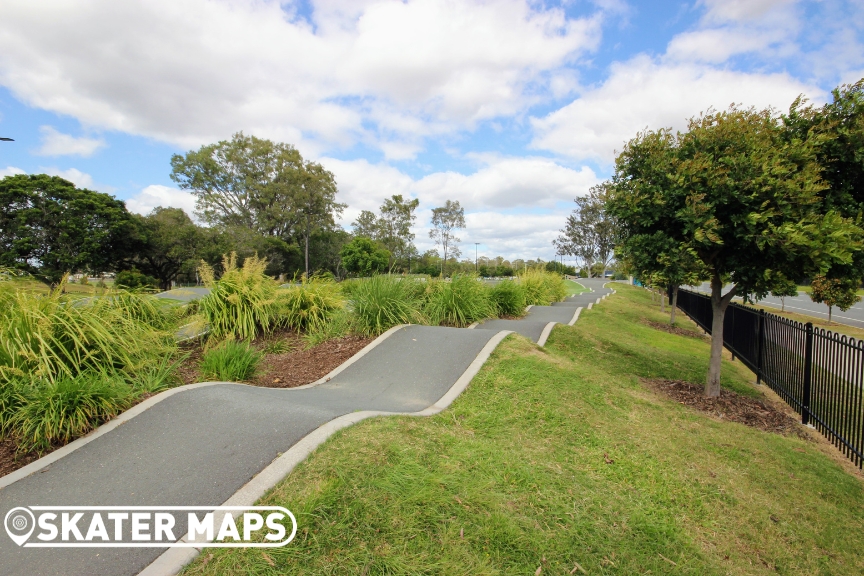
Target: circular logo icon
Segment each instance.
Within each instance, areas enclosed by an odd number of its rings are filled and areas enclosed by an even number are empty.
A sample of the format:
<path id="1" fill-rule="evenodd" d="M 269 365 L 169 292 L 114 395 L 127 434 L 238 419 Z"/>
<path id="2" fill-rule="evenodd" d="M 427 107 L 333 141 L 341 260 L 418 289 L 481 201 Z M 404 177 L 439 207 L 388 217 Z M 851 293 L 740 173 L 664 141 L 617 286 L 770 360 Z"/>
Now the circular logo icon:
<path id="1" fill-rule="evenodd" d="M 33 514 L 28 508 L 21 507 L 11 509 L 6 515 L 4 521 L 6 532 L 13 541 L 20 546 L 23 545 L 32 533 L 35 527 L 35 518 Z"/>

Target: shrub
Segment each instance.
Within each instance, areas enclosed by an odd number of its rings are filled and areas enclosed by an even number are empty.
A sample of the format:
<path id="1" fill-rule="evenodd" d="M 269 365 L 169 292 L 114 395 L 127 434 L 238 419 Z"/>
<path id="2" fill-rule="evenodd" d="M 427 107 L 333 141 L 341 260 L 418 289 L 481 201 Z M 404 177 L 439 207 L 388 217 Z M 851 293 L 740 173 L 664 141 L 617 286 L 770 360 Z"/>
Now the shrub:
<path id="1" fill-rule="evenodd" d="M 378 335 L 398 324 L 423 322 L 423 316 L 420 311 L 421 302 L 414 281 L 388 275 L 379 275 L 361 280 L 353 287 L 350 302 L 357 330 L 366 335 Z"/>
<path id="2" fill-rule="evenodd" d="M 503 280 L 491 288 L 490 292 L 490 296 L 499 316 L 511 316 L 515 317 L 522 316 L 527 305 L 524 286 L 511 280 Z"/>
<path id="3" fill-rule="evenodd" d="M 554 302 L 562 301 L 566 296 L 567 292 L 563 278 L 558 274 L 549 272 L 539 269 L 528 269 L 521 274 L 519 278 L 519 282 L 523 287 L 525 291 L 525 305 L 540 305 L 547 306 Z"/>
<path id="4" fill-rule="evenodd" d="M 356 237 L 341 248 L 340 253 L 342 265 L 348 272 L 366 276 L 386 270 L 388 266 L 391 255 L 390 251 L 386 250 L 369 238 L 363 237 Z"/>
<path id="5" fill-rule="evenodd" d="M 43 451 L 55 443 L 66 443 L 90 431 L 130 406 L 137 396 L 119 376 L 96 372 L 91 372 L 75 377 L 64 377 L 54 382 L 38 382 L 20 392 L 21 403 L 9 422 L 9 431 L 17 439 L 19 452 Z"/>
<path id="6" fill-rule="evenodd" d="M 278 294 L 278 313 L 280 317 L 280 322 L 293 329 L 306 331 L 316 329 L 329 321 L 336 312 L 345 306 L 338 285 L 331 281 L 314 277 L 309 280 L 304 279 L 301 284 L 280 290 Z"/>
<path id="7" fill-rule="evenodd" d="M 158 288 L 159 284 L 158 280 L 150 276 L 133 269 L 134 270 L 125 270 L 117 273 L 114 283 L 115 287 L 126 290 L 154 290 Z"/>
<path id="8" fill-rule="evenodd" d="M 73 378 L 86 371 L 114 370 L 131 373 L 161 358 L 173 356 L 176 352 L 173 334 L 167 330 L 167 322 L 149 298 L 135 294 L 118 292 L 104 296 L 75 299 L 62 294 L 63 283 L 48 295 L 40 295 L 16 288 L 9 283 L 1 283 L 0 288 L 0 382 L 15 378 L 30 378 L 52 382 L 62 377 Z"/>
<path id="9" fill-rule="evenodd" d="M 312 347 L 332 339 L 346 336 L 352 332 L 353 326 L 353 319 L 350 312 L 346 309 L 341 309 L 332 315 L 327 322 L 317 325 L 302 337 L 307 348 Z"/>
<path id="10" fill-rule="evenodd" d="M 489 289 L 472 274 L 455 275 L 450 281 L 437 281 L 429 284 L 425 306 L 425 312 L 431 323 L 463 327 L 480 320 L 495 316 L 495 307 L 490 297 Z"/>
<path id="11" fill-rule="evenodd" d="M 200 365 L 200 372 L 204 379 L 231 382 L 239 382 L 247 380 L 253 376 L 264 355 L 257 351 L 247 343 L 229 339 L 210 349 L 205 352 Z"/>
<path id="12" fill-rule="evenodd" d="M 238 268 L 236 264 L 236 252 L 223 258 L 224 273 L 218 281 L 214 279 L 212 268 L 202 262 L 199 273 L 211 291 L 208 295 L 200 300 L 199 309 L 209 325 L 211 335 L 216 338 L 233 337 L 242 340 L 250 340 L 261 332 L 270 332 L 277 324 L 279 319 L 277 303 L 277 283 L 264 273 L 268 262 L 255 256 L 247 257 L 242 267 Z"/>

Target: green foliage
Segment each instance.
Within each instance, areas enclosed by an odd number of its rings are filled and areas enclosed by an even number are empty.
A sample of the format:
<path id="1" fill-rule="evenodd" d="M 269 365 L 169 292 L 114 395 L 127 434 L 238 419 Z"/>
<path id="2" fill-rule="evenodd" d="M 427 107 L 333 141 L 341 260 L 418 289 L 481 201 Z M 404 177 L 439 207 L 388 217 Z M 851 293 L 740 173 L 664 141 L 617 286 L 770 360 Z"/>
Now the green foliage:
<path id="1" fill-rule="evenodd" d="M 310 331 L 328 322 L 335 312 L 344 307 L 344 302 L 339 288 L 335 282 L 319 277 L 314 277 L 308 280 L 304 278 L 300 284 L 279 291 L 277 298 L 280 323 L 298 331 Z"/>
<path id="2" fill-rule="evenodd" d="M 535 268 L 529 268 L 520 274 L 518 282 L 523 288 L 525 295 L 525 306 L 534 305 L 547 306 L 554 302 L 558 302 L 564 299 L 567 295 L 567 289 L 563 279 L 560 275 Z"/>
<path id="3" fill-rule="evenodd" d="M 104 296 L 76 300 L 62 294 L 63 284 L 46 296 L 15 288 L 11 283 L 0 283 L 0 382 L 19 377 L 25 377 L 53 382 L 62 377 L 73 378 L 86 371 L 116 370 L 131 374 L 159 359 L 174 356 L 176 349 L 172 334 L 166 330 L 169 322 L 148 297 L 122 291 Z"/>
<path id="4" fill-rule="evenodd" d="M 292 346 L 285 339 L 273 339 L 266 341 L 262 346 L 260 351 L 264 354 L 273 354 L 275 355 L 282 354 L 292 351 Z"/>
<path id="5" fill-rule="evenodd" d="M 378 246 L 373 240 L 363 237 L 356 237 L 343 246 L 340 252 L 343 267 L 350 273 L 366 276 L 386 270 L 390 259 L 391 253 L 387 250 Z"/>
<path id="6" fill-rule="evenodd" d="M 223 258 L 223 275 L 217 282 L 214 278 L 212 269 L 203 262 L 199 274 L 211 291 L 208 295 L 200 300 L 199 309 L 209 325 L 211 335 L 217 339 L 232 337 L 243 340 L 253 339 L 257 334 L 270 332 L 279 322 L 279 307 L 277 303 L 277 292 L 278 286 L 274 280 L 265 274 L 267 261 L 254 256 L 247 257 L 242 267 L 237 268 L 236 253 Z"/>
<path id="7" fill-rule="evenodd" d="M 208 350 L 203 354 L 200 366 L 200 372 L 203 378 L 209 380 L 231 382 L 241 382 L 247 380 L 253 376 L 259 364 L 263 357 L 262 353 L 255 350 L 248 343 L 229 339 Z"/>
<path id="8" fill-rule="evenodd" d="M 354 286 L 349 300 L 358 332 L 371 336 L 377 336 L 395 325 L 411 323 L 422 323 L 424 318 L 421 312 L 421 301 L 414 281 L 390 275 L 377 275 L 370 278 L 361 280 Z"/>
<path id="9" fill-rule="evenodd" d="M 114 286 L 120 289 L 129 290 L 139 290 L 144 289 L 151 290 L 156 289 L 159 283 L 157 279 L 133 269 L 131 270 L 125 270 L 118 273 L 115 278 Z"/>
<path id="10" fill-rule="evenodd" d="M 309 348 L 335 338 L 340 338 L 348 335 L 353 331 L 354 321 L 352 314 L 344 308 L 337 311 L 329 317 L 328 321 L 317 325 L 309 331 L 303 336 L 303 340 L 306 347 Z"/>
<path id="11" fill-rule="evenodd" d="M 491 299 L 488 288 L 473 274 L 455 274 L 450 281 L 434 281 L 429 284 L 424 306 L 424 311 L 430 323 L 461 327 L 496 315 L 495 305 Z"/>
<path id="12" fill-rule="evenodd" d="M 523 315 L 526 307 L 526 297 L 524 285 L 508 279 L 500 282 L 491 288 L 490 293 L 491 299 L 495 306 L 497 311 L 497 315 L 501 316 L 518 317 Z"/>
<path id="13" fill-rule="evenodd" d="M 862 299 L 856 294 L 860 284 L 856 280 L 838 279 L 830 279 L 820 275 L 813 278 L 811 285 L 810 299 L 814 302 L 826 304 L 830 308 L 837 307 L 844 312 Z"/>
<path id="14" fill-rule="evenodd" d="M 181 208 L 172 208 L 158 207 L 145 217 L 137 216 L 141 245 L 138 251 L 137 266 L 147 275 L 148 280 L 147 284 L 167 290 L 183 269 L 194 270 L 195 264 L 201 253 L 206 234 Z"/>
<path id="15" fill-rule="evenodd" d="M 25 271 L 49 284 L 57 284 L 67 272 L 83 269 L 99 272 L 113 270 L 116 265 L 133 254 L 135 237 L 135 224 L 124 203 L 109 195 L 78 188 L 73 184 L 59 177 L 41 174 L 8 176 L 0 180 L 0 265 Z"/>
<path id="16" fill-rule="evenodd" d="M 93 371 L 73 377 L 65 376 L 53 382 L 38 382 L 27 385 L 18 385 L 15 393 L 18 397 L 19 406 L 8 422 L 9 433 L 16 439 L 20 452 L 43 451 L 56 443 L 65 444 L 75 438 L 83 435 L 127 408 L 134 402 L 136 395 L 119 375 L 110 375 L 103 372 Z"/>

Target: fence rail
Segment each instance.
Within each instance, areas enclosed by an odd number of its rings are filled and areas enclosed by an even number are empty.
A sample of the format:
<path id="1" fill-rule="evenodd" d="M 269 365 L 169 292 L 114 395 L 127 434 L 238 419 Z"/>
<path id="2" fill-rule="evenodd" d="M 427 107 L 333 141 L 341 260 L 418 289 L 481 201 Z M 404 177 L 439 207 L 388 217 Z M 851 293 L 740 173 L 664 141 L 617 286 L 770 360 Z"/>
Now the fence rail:
<path id="1" fill-rule="evenodd" d="M 723 327 L 723 345 L 757 375 L 757 382 L 764 382 L 800 415 L 803 424 L 812 426 L 824 435 L 860 468 L 864 465 L 864 342 L 782 317 L 735 303 L 727 307 Z M 677 306 L 706 332 L 711 333 L 713 314 L 710 296 L 678 288 Z"/>

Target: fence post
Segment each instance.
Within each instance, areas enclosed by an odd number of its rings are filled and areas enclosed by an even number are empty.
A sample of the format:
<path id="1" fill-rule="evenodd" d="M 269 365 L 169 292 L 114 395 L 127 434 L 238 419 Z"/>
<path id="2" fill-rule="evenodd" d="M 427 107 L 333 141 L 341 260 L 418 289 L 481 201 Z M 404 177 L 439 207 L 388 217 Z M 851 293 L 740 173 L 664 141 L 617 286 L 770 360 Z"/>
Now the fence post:
<path id="1" fill-rule="evenodd" d="M 802 394 L 802 425 L 808 425 L 810 420 L 810 411 L 812 363 L 813 335 L 813 324 L 809 322 L 805 324 L 805 348 L 804 371 L 804 380 Z"/>
<path id="2" fill-rule="evenodd" d="M 764 335 L 765 313 L 764 309 L 760 309 L 758 318 L 757 327 L 756 343 L 757 347 L 756 362 L 756 384 L 759 385 L 762 379 L 763 359 L 763 343 Z"/>

